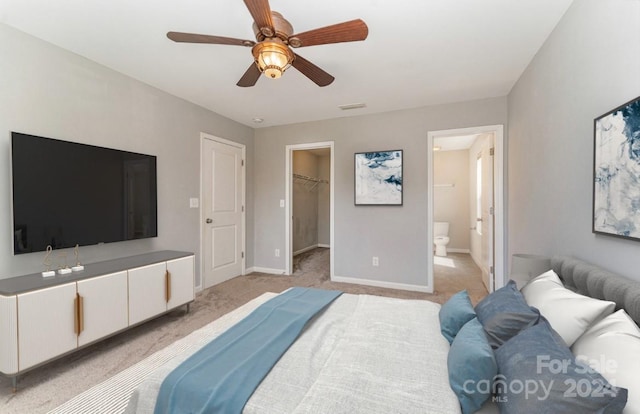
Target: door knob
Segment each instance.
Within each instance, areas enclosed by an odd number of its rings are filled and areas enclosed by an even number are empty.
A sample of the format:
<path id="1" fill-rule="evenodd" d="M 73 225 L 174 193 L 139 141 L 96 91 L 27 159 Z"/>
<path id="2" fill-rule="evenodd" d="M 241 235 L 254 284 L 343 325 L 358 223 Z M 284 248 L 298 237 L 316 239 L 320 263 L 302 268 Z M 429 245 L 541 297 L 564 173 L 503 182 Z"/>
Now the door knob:
<path id="1" fill-rule="evenodd" d="M 206 221 L 207 224 L 209 224 L 213 222 L 214 221 L 210 218 L 207 218 Z"/>

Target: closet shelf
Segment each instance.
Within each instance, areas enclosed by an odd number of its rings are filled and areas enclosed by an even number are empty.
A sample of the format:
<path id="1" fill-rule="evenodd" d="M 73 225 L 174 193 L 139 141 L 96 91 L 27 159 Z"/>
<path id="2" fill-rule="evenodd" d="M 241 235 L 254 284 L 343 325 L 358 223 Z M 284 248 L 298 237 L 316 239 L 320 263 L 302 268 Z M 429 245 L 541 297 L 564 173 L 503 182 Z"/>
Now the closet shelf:
<path id="1" fill-rule="evenodd" d="M 329 180 L 317 178 L 293 173 L 294 182 L 303 182 L 304 187 L 309 191 L 313 190 L 320 184 L 329 184 Z M 307 184 L 310 183 L 310 185 Z"/>

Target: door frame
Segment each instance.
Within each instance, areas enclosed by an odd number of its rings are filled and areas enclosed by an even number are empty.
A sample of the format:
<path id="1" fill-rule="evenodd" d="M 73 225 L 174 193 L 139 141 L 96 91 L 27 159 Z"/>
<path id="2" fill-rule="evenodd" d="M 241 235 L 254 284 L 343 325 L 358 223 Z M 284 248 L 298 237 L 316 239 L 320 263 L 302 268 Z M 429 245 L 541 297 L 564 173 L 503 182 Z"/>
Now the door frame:
<path id="1" fill-rule="evenodd" d="M 199 244 L 200 254 L 198 255 L 200 275 L 200 284 L 195 286 L 196 291 L 202 291 L 204 284 L 204 231 L 205 213 L 203 207 L 204 190 L 203 185 L 204 163 L 203 159 L 204 155 L 204 146 L 205 140 L 213 141 L 241 149 L 242 153 L 241 184 L 242 182 L 241 201 L 243 208 L 241 215 L 241 223 L 242 227 L 241 236 L 242 254 L 241 261 L 241 276 L 246 274 L 246 185 L 246 146 L 242 144 L 222 138 L 204 132 L 200 132 L 200 167 L 199 212 L 199 234 L 200 240 Z"/>
<path id="2" fill-rule="evenodd" d="M 427 167 L 428 171 L 427 184 L 427 221 L 428 225 L 427 238 L 427 281 L 429 289 L 434 290 L 434 280 L 433 267 L 434 263 L 433 242 L 433 199 L 434 195 L 433 148 L 435 138 L 490 133 L 494 134 L 495 147 L 494 156 L 494 245 L 494 278 L 493 289 L 501 287 L 505 284 L 506 257 L 505 250 L 505 212 L 504 193 L 505 189 L 504 174 L 504 125 L 489 125 L 484 126 L 456 129 L 429 131 L 427 135 Z"/>
<path id="3" fill-rule="evenodd" d="M 293 151 L 300 150 L 306 150 L 326 148 L 330 148 L 330 176 L 329 180 L 330 192 L 330 280 L 334 275 L 334 266 L 335 262 L 334 257 L 334 198 L 334 141 L 326 141 L 310 143 L 286 145 L 285 152 L 285 271 L 284 275 L 291 275 L 293 268 L 293 246 L 292 239 L 293 235 L 292 216 L 292 205 L 293 197 L 292 193 L 293 185 Z"/>

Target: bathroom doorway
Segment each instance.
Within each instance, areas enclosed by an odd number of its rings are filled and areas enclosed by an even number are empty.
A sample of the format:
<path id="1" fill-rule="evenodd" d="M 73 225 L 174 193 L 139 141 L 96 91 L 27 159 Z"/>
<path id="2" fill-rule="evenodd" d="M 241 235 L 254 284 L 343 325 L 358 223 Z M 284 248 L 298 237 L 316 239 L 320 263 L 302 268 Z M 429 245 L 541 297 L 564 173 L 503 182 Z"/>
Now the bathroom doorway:
<path id="1" fill-rule="evenodd" d="M 428 246 L 428 283 L 437 291 L 439 282 L 443 288 L 467 289 L 472 296 L 481 297 L 486 291 L 490 292 L 503 285 L 504 254 L 503 173 L 503 125 L 428 132 L 428 163 L 429 167 L 428 188 Z"/>

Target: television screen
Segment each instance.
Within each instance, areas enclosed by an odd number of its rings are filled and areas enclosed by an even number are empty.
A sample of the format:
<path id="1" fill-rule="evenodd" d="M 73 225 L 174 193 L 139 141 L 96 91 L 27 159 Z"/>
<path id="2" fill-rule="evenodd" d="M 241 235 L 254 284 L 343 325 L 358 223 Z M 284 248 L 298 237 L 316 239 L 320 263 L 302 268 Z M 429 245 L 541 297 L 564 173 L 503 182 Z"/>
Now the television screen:
<path id="1" fill-rule="evenodd" d="M 147 155 L 29 135 L 13 132 L 11 144 L 14 254 L 43 251 L 51 244 L 54 249 L 146 238 L 157 236 L 157 209 L 156 156 Z"/>

